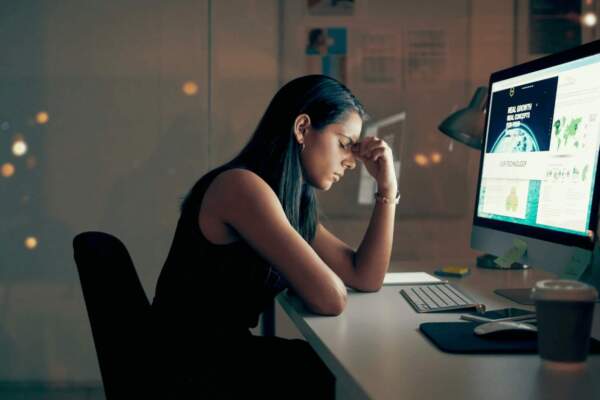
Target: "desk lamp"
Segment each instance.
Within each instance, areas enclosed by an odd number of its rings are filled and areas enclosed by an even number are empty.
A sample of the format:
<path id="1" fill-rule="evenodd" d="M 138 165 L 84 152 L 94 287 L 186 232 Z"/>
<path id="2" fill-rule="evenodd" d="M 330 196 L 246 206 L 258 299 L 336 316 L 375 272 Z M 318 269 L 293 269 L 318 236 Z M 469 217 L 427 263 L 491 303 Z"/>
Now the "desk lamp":
<path id="1" fill-rule="evenodd" d="M 449 116 L 439 125 L 438 129 L 443 133 L 455 140 L 468 146 L 476 150 L 482 150 L 482 136 L 485 123 L 485 107 L 488 88 L 484 86 L 480 86 L 476 90 L 468 106 L 453 113 Z M 476 266 L 486 268 L 500 268 L 495 262 L 496 256 L 489 254 L 484 254 L 477 257 Z M 510 269 L 523 269 L 528 266 L 518 263 L 513 263 Z"/>
<path id="2" fill-rule="evenodd" d="M 453 139 L 470 147 L 477 150 L 481 150 L 482 144 L 482 135 L 485 119 L 485 102 L 487 98 L 487 87 L 482 86 L 477 88 L 468 106 L 453 113 L 444 120 L 438 127 L 439 130 Z"/>

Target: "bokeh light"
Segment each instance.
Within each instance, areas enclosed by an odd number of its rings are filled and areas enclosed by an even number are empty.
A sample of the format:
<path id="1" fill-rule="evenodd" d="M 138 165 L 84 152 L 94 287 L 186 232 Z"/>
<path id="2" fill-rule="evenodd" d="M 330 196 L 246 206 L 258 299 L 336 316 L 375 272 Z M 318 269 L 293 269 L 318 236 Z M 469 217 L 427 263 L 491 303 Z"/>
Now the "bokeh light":
<path id="1" fill-rule="evenodd" d="M 17 139 L 13 144 L 12 149 L 13 154 L 18 157 L 23 156 L 27 151 L 27 145 L 25 141 L 21 139 Z"/>
<path id="2" fill-rule="evenodd" d="M 36 237 L 32 236 L 28 236 L 25 240 L 24 243 L 25 247 L 30 250 L 32 250 L 36 248 L 38 244 L 38 241 Z"/>
<path id="3" fill-rule="evenodd" d="M 37 123 L 42 125 L 47 123 L 49 119 L 49 117 L 48 113 L 44 111 L 41 111 L 37 113 L 35 119 Z"/>
<path id="4" fill-rule="evenodd" d="M 442 160 L 442 155 L 438 152 L 433 152 L 430 157 L 433 164 L 439 164 Z"/>
<path id="5" fill-rule="evenodd" d="M 182 86 L 182 90 L 185 95 L 191 96 L 196 95 L 198 91 L 198 86 L 195 82 L 191 81 L 186 81 Z"/>
<path id="6" fill-rule="evenodd" d="M 1 168 L 1 172 L 2 176 L 7 178 L 13 176 L 15 172 L 15 168 L 13 164 L 9 163 L 4 163 Z"/>
<path id="7" fill-rule="evenodd" d="M 423 167 L 428 165 L 429 164 L 429 160 L 427 156 L 421 153 L 417 153 L 414 157 L 414 160 L 417 165 Z"/>
<path id="8" fill-rule="evenodd" d="M 588 27 L 594 27 L 597 23 L 597 18 L 596 14 L 592 12 L 588 12 L 582 16 L 582 24 Z"/>
<path id="9" fill-rule="evenodd" d="M 36 167 L 37 163 L 37 161 L 36 157 L 32 156 L 29 156 L 26 160 L 26 165 L 28 169 L 32 169 Z"/>

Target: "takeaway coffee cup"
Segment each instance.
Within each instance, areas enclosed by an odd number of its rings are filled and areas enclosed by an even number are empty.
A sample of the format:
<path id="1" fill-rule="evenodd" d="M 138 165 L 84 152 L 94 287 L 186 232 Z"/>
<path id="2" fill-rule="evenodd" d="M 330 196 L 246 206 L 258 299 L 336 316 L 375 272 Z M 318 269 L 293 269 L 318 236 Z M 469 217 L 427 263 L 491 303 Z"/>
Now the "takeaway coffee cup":
<path id="1" fill-rule="evenodd" d="M 538 329 L 538 349 L 541 358 L 546 361 L 574 366 L 578 364 L 583 365 L 588 354 L 594 304 L 598 296 L 596 289 L 586 284 L 577 281 L 567 280 L 544 280 L 536 283 L 532 291 L 531 297 L 535 301 Z"/>

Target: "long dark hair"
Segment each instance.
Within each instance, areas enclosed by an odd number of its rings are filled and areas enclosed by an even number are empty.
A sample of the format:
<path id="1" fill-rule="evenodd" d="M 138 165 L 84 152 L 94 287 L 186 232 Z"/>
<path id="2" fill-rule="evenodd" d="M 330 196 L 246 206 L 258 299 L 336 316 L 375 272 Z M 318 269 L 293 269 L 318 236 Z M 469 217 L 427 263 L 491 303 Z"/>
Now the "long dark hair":
<path id="1" fill-rule="evenodd" d="M 322 75 L 308 75 L 293 80 L 287 83 L 275 94 L 248 143 L 235 158 L 220 168 L 243 167 L 254 172 L 266 181 L 277 195 L 291 225 L 309 242 L 314 238 L 318 221 L 317 203 L 314 188 L 303 179 L 303 173 L 300 157 L 301 148 L 294 136 L 294 122 L 298 115 L 307 114 L 310 118 L 312 127 L 317 131 L 332 123 L 339 122 L 349 111 L 357 112 L 362 119 L 365 114 L 363 106 L 347 87 L 333 78 Z"/>

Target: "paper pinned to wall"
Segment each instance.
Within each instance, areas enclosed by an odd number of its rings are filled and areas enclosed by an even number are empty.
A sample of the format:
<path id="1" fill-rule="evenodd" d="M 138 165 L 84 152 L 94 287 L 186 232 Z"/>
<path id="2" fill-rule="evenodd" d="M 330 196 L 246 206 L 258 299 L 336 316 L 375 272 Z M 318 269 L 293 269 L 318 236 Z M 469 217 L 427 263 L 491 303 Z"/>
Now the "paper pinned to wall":
<path id="1" fill-rule="evenodd" d="M 418 84 L 436 82 L 445 79 L 446 65 L 448 57 L 446 39 L 446 32 L 440 28 L 433 30 L 409 30 L 404 34 L 406 42 L 405 46 L 406 78 L 407 82 L 418 82 Z"/>
<path id="2" fill-rule="evenodd" d="M 309 15 L 328 16 L 346 16 L 353 15 L 355 6 L 354 0 L 339 0 L 335 1 L 327 0 L 306 0 L 307 8 Z"/>
<path id="3" fill-rule="evenodd" d="M 396 34 L 391 32 L 369 32 L 362 35 L 362 45 L 360 49 L 361 55 L 361 69 L 363 82 L 367 84 L 378 84 L 393 85 L 401 83 L 401 79 L 399 46 Z"/>
<path id="4" fill-rule="evenodd" d="M 343 27 L 314 27 L 307 30 L 305 52 L 307 63 L 307 74 L 321 74 L 333 77 L 341 82 L 346 83 L 347 77 L 347 29 Z"/>

